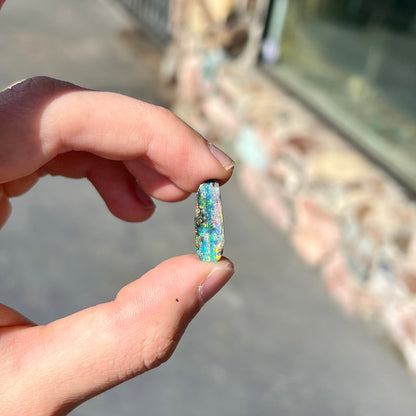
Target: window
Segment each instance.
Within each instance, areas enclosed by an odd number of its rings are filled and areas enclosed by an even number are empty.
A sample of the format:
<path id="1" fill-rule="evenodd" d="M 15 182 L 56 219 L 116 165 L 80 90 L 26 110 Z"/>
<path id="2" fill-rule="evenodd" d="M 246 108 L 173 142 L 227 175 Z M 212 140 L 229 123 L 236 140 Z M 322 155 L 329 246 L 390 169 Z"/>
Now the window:
<path id="1" fill-rule="evenodd" d="M 262 56 L 266 70 L 290 87 L 311 105 L 334 122 L 363 148 L 368 151 L 411 187 L 416 190 L 416 0 L 271 0 Z"/>

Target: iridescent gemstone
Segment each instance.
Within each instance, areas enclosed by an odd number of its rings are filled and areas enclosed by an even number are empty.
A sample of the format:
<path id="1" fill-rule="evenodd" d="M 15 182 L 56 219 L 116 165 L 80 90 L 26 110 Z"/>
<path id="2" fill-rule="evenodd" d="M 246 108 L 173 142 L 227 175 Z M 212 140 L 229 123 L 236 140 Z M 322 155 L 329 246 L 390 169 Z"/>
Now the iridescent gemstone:
<path id="1" fill-rule="evenodd" d="M 220 196 L 220 189 L 218 181 L 214 180 L 210 180 L 201 184 L 197 192 L 196 210 L 194 222 L 195 234 L 196 251 L 202 261 L 211 262 L 218 262 L 222 255 L 224 246 L 224 230 L 222 208 Z"/>

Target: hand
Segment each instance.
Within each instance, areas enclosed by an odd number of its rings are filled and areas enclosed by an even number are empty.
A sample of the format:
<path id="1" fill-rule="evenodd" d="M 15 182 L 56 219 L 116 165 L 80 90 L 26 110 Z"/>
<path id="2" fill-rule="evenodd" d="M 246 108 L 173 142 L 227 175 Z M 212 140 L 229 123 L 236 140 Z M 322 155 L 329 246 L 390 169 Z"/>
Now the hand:
<path id="1" fill-rule="evenodd" d="M 151 197 L 166 201 L 177 201 L 185 198 L 205 180 L 217 177 L 223 184 L 232 174 L 233 162 L 225 154 L 212 146 L 188 126 L 165 109 L 112 93 L 88 91 L 68 83 L 47 78 L 34 78 L 17 84 L 0 93 L 0 227 L 11 212 L 10 198 L 28 191 L 43 174 L 60 175 L 74 178 L 87 177 L 99 192 L 113 215 L 128 221 L 142 221 L 151 216 L 155 208 Z M 114 301 L 87 309 L 44 326 L 38 326 L 12 309 L 0 304 L 0 408 L 3 415 L 63 415 L 92 396 L 158 365 L 171 355 L 187 325 L 203 305 L 226 283 L 233 273 L 233 265 L 225 257 L 217 264 L 200 262 L 196 256 L 188 255 L 166 261 L 120 291 Z"/>

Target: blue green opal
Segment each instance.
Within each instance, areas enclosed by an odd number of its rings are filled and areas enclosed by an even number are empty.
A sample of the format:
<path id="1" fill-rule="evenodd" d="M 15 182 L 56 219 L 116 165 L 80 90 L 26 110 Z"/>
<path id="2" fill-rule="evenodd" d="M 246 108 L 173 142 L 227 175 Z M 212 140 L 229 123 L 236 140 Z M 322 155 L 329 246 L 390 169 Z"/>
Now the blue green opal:
<path id="1" fill-rule="evenodd" d="M 222 207 L 220 196 L 220 189 L 218 181 L 214 180 L 210 180 L 201 184 L 198 189 L 196 199 L 196 209 L 194 222 L 196 251 L 201 261 L 210 262 L 218 262 L 222 255 L 224 247 L 224 229 Z"/>

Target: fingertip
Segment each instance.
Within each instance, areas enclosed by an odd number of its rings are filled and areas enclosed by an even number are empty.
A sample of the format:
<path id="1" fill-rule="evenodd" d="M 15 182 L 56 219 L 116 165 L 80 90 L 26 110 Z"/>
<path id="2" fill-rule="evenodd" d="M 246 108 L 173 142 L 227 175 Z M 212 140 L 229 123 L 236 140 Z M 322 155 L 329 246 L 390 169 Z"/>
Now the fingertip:
<path id="1" fill-rule="evenodd" d="M 226 271 L 226 275 L 222 280 L 222 284 L 218 281 L 217 291 L 227 282 L 234 272 L 234 265 L 228 258 L 222 257 L 219 262 L 215 263 L 211 262 L 204 262 L 200 260 L 197 254 L 188 254 L 171 258 L 164 261 L 145 274 L 138 280 L 131 283 L 121 290 L 124 290 L 128 287 L 133 288 L 143 284 L 148 285 L 156 284 L 159 287 L 164 287 L 163 293 L 172 291 L 177 292 L 187 293 L 187 296 L 199 296 L 201 287 L 211 274 L 219 270 Z"/>
<path id="2" fill-rule="evenodd" d="M 234 170 L 235 164 L 234 160 L 230 157 L 222 150 L 218 147 L 212 143 L 206 142 L 206 146 L 208 147 L 211 157 L 214 156 L 217 166 L 216 173 L 206 173 L 204 178 L 201 182 L 212 179 L 218 180 L 219 184 L 223 185 L 228 182 L 232 175 Z M 197 189 L 193 190 L 196 191 Z"/>
<path id="3" fill-rule="evenodd" d="M 212 143 L 208 143 L 209 150 L 210 150 L 213 155 L 223 167 L 226 171 L 232 171 L 235 165 L 235 162 L 229 156 L 216 146 Z"/>
<path id="4" fill-rule="evenodd" d="M 217 262 L 204 262 L 199 259 L 198 255 L 194 254 L 190 254 L 169 259 L 159 265 L 155 270 L 163 273 L 162 269 L 174 274 L 175 280 L 172 284 L 177 286 L 181 286 L 183 290 L 188 286 L 188 296 L 192 294 L 196 296 L 199 306 L 201 306 L 210 300 L 230 279 L 233 275 L 235 270 L 234 265 L 227 257 L 223 257 Z"/>
<path id="5" fill-rule="evenodd" d="M 227 258 L 223 257 L 214 267 L 203 282 L 201 284 L 198 289 L 198 295 L 200 300 L 203 305 L 210 300 L 230 279 L 234 273 L 234 266 L 232 262 Z"/>

